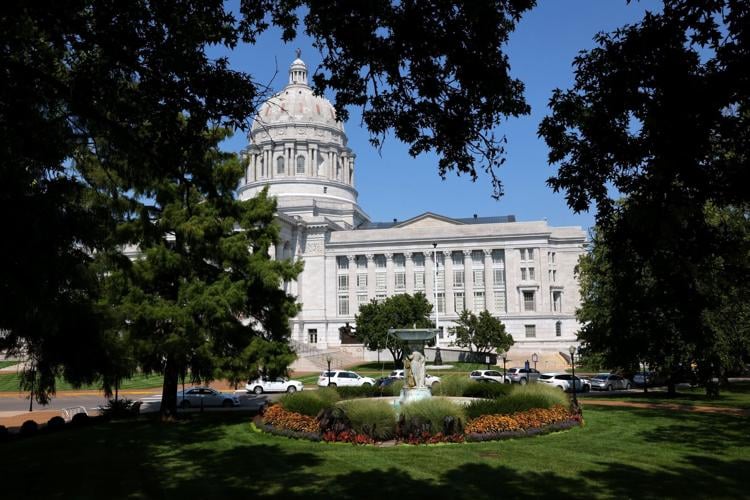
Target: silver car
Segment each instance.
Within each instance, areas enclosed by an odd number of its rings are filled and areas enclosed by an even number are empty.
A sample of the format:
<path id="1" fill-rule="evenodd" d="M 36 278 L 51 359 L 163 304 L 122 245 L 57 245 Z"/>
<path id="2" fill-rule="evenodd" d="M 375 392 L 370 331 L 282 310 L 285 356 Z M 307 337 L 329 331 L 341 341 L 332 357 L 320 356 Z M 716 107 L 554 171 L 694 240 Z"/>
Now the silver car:
<path id="1" fill-rule="evenodd" d="M 537 382 L 540 376 L 540 372 L 532 368 L 513 367 L 507 370 L 507 377 L 512 383 L 516 383 L 524 385 L 530 382 Z"/>
<path id="2" fill-rule="evenodd" d="M 469 378 L 473 380 L 487 382 L 510 383 L 510 379 L 507 377 L 503 377 L 503 375 L 500 371 L 496 370 L 474 370 L 469 374 Z"/>
<path id="3" fill-rule="evenodd" d="M 604 390 L 608 391 L 617 390 L 628 390 L 631 388 L 631 384 L 629 380 L 619 375 L 607 373 L 600 373 L 590 378 L 591 388 L 597 390 Z"/>
<path id="4" fill-rule="evenodd" d="M 234 394 L 223 393 L 209 387 L 192 387 L 184 391 L 179 391 L 177 395 L 177 403 L 180 408 L 201 407 L 215 406 L 230 407 L 240 406 L 240 399 Z"/>

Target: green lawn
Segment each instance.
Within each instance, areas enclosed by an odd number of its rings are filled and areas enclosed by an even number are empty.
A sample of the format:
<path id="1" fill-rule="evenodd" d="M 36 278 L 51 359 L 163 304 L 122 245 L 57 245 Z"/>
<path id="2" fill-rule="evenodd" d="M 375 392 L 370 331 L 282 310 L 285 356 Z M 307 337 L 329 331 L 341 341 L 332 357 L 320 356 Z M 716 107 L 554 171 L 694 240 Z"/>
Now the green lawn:
<path id="1" fill-rule="evenodd" d="M 3 498 L 323 498 L 464 498 L 468 499 L 538 497 L 563 498 L 748 498 L 747 473 L 750 468 L 750 439 L 746 419 L 726 416 L 618 408 L 586 408 L 586 427 L 539 437 L 499 442 L 436 446 L 379 448 L 299 441 L 252 432 L 248 416 L 205 415 L 192 421 L 163 425 L 147 421 L 103 425 L 1 444 L 0 467 L 5 477 L 14 479 L 3 484 Z"/>
<path id="2" fill-rule="evenodd" d="M 0 360 L 0 369 L 4 368 L 18 364 L 18 361 L 14 360 Z"/>
<path id="3" fill-rule="evenodd" d="M 728 388 L 722 388 L 720 396 L 716 398 L 710 398 L 705 395 L 705 389 L 700 387 L 680 389 L 676 396 L 670 398 L 664 390 L 655 391 L 650 389 L 648 393 L 636 392 L 614 396 L 606 396 L 607 399 L 642 402 L 665 403 L 692 405 L 728 407 L 750 409 L 750 382 L 733 382 Z M 603 397 L 595 396 L 579 395 L 584 402 L 587 397 Z"/>
<path id="4" fill-rule="evenodd" d="M 120 389 L 141 389 L 158 388 L 162 386 L 163 382 L 163 375 L 155 374 L 157 375 L 137 375 L 132 378 L 123 381 Z M 0 392 L 19 392 L 19 376 L 15 373 L 0 373 Z M 56 383 L 58 391 L 62 391 L 75 389 L 88 390 L 97 390 L 102 387 L 95 385 L 85 386 L 78 388 L 74 388 L 67 382 L 59 378 Z"/>

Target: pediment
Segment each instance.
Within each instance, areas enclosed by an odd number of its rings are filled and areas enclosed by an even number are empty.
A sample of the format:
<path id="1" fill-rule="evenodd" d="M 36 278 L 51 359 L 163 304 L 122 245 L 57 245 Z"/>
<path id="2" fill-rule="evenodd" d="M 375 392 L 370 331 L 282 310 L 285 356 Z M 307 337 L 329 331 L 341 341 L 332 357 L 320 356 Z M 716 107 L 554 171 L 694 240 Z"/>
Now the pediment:
<path id="1" fill-rule="evenodd" d="M 463 223 L 454 219 L 428 212 L 420 215 L 397 224 L 393 227 L 402 228 L 408 227 L 411 228 L 428 228 L 445 227 L 463 225 Z"/>

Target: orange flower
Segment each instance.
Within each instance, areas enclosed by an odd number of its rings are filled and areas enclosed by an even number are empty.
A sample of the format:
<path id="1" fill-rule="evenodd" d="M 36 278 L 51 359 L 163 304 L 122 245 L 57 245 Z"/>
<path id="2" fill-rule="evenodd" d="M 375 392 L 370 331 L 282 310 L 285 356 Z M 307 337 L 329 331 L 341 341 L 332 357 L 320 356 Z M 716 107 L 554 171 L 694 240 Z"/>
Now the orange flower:
<path id="1" fill-rule="evenodd" d="M 266 409 L 263 415 L 263 422 L 268 425 L 281 429 L 285 429 L 300 432 L 306 432 L 315 433 L 319 430 L 317 421 L 312 417 L 284 410 L 280 405 L 276 404 L 271 406 Z"/>
<path id="2" fill-rule="evenodd" d="M 484 415 L 473 420 L 468 423 L 465 430 L 466 434 L 473 433 L 495 433 L 524 430 L 543 427 L 555 423 L 568 420 L 572 417 L 569 411 L 560 405 L 556 405 L 549 409 L 541 408 L 537 408 L 508 415 Z"/>

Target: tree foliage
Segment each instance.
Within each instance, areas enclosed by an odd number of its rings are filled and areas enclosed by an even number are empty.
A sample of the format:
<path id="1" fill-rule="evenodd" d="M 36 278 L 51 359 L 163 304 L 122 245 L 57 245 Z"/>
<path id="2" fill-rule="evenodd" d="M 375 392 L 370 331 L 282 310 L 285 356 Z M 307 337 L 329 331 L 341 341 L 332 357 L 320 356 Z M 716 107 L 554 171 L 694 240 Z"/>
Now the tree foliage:
<path id="1" fill-rule="evenodd" d="M 388 334 L 388 330 L 394 328 L 431 328 L 435 325 L 429 318 L 433 307 L 422 293 L 417 293 L 413 295 L 400 294 L 389 297 L 382 301 L 373 301 L 360 307 L 359 313 L 355 316 L 356 330 L 356 337 L 371 350 L 380 350 L 387 349 L 391 354 L 397 367 L 402 365 L 404 350 L 406 346 L 404 342 Z"/>
<path id="2" fill-rule="evenodd" d="M 505 325 L 486 310 L 480 312 L 478 316 L 467 310 L 463 310 L 455 324 L 455 337 L 454 344 L 462 348 L 466 348 L 471 352 L 480 355 L 491 353 L 507 352 L 514 343 L 512 336 L 506 332 Z"/>

